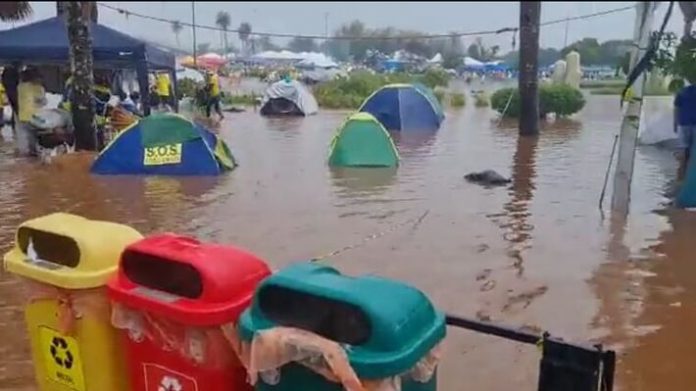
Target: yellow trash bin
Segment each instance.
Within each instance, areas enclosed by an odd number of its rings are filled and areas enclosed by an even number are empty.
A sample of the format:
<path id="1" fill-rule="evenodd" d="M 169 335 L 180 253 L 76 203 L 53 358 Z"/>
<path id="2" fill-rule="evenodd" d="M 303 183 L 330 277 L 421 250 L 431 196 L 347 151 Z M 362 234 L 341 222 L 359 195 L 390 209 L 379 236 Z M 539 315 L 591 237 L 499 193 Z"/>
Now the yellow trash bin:
<path id="1" fill-rule="evenodd" d="M 141 234 L 127 226 L 101 221 L 96 221 L 65 213 L 56 213 L 25 222 L 17 230 L 14 248 L 4 256 L 5 270 L 20 276 L 28 289 L 27 296 L 26 316 L 37 382 L 41 391 L 123 391 L 129 388 L 123 355 L 117 334 L 110 324 L 110 306 L 103 286 L 116 270 L 121 252 L 127 245 L 142 238 Z"/>

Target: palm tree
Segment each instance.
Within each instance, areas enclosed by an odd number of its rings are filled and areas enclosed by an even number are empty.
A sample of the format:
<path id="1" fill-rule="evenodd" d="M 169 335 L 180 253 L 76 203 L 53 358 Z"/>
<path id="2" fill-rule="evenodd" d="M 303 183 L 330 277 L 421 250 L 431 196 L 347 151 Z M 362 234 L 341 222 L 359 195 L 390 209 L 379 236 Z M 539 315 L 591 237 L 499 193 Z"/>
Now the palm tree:
<path id="1" fill-rule="evenodd" d="M 31 6 L 28 1 L 21 1 L 19 2 L 0 2 L 0 21 L 6 22 L 13 21 L 20 21 L 25 19 L 32 15 L 33 11 Z"/>
<path id="2" fill-rule="evenodd" d="M 227 31 L 231 23 L 231 18 L 229 12 L 221 11 L 217 14 L 215 23 L 224 31 L 222 33 L 223 35 L 224 53 L 227 54 L 228 48 L 228 42 Z"/>
<path id="3" fill-rule="evenodd" d="M 96 150 L 96 142 L 94 122 L 93 81 L 92 50 L 92 42 L 88 26 L 88 21 L 97 21 L 96 2 L 57 2 L 57 13 L 61 15 L 66 14 L 66 23 L 70 47 L 70 59 L 73 82 L 73 91 L 71 102 L 73 122 L 75 128 L 76 150 Z M 24 19 L 32 14 L 31 5 L 26 1 L 0 3 L 0 21 L 16 21 Z"/>
<path id="4" fill-rule="evenodd" d="M 172 30 L 175 35 L 177 43 L 177 46 L 180 50 L 180 34 L 183 29 L 181 22 L 177 21 L 173 21 L 171 25 Z"/>
<path id="5" fill-rule="evenodd" d="M 243 44 L 243 50 L 244 54 L 247 54 L 248 48 L 248 41 L 250 36 L 252 32 L 252 26 L 248 22 L 245 22 L 241 23 L 238 29 L 238 35 Z"/>

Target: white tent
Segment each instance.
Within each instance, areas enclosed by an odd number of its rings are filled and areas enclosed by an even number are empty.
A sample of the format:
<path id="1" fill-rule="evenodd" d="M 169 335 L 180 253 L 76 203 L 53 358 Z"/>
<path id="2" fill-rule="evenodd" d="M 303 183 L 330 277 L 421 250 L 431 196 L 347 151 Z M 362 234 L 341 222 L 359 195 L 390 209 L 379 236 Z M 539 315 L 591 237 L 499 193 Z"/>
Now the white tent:
<path id="1" fill-rule="evenodd" d="M 305 57 L 297 64 L 300 66 L 312 67 L 323 68 L 335 68 L 339 65 L 329 57 L 322 53 L 316 53 L 310 52 L 308 53 L 300 53 Z"/>
<path id="2" fill-rule="evenodd" d="M 429 62 L 427 63 L 436 64 L 442 63 L 443 59 L 442 55 L 439 53 L 437 53 L 434 57 L 427 61 Z"/>
<path id="3" fill-rule="evenodd" d="M 466 56 L 468 57 L 464 57 L 464 64 L 465 66 L 474 67 L 483 67 L 484 65 L 484 63 L 473 58 Z"/>

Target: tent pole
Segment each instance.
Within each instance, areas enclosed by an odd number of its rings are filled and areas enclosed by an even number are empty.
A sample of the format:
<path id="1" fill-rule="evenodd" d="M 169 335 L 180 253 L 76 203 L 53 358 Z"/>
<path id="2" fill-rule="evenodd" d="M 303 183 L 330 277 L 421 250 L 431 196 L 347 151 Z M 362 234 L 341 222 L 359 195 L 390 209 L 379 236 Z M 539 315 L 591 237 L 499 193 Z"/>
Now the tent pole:
<path id="1" fill-rule="evenodd" d="M 170 71 L 170 77 L 172 81 L 172 89 L 173 107 L 175 112 L 178 113 L 179 111 L 178 87 L 178 85 L 176 75 L 176 69 Z"/>
<path id="2" fill-rule="evenodd" d="M 136 71 L 140 90 L 143 113 L 145 116 L 149 116 L 151 112 L 150 101 L 149 81 L 148 76 L 148 70 L 146 61 L 143 59 L 138 61 L 136 68 Z"/>

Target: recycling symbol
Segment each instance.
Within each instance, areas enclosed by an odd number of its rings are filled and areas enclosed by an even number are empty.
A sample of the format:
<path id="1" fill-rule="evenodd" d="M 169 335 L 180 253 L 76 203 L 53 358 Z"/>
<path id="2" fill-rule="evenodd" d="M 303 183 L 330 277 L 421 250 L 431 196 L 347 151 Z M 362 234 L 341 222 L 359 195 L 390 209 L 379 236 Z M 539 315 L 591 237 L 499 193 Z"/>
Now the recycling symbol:
<path id="1" fill-rule="evenodd" d="M 66 340 L 60 337 L 53 337 L 52 342 L 50 348 L 50 352 L 56 364 L 69 370 L 73 367 L 74 362 L 74 358 L 72 354 L 69 350 Z"/>
<path id="2" fill-rule="evenodd" d="M 168 376 L 164 376 L 162 379 L 158 388 L 158 391 L 182 391 L 183 387 L 177 378 L 172 377 Z"/>

